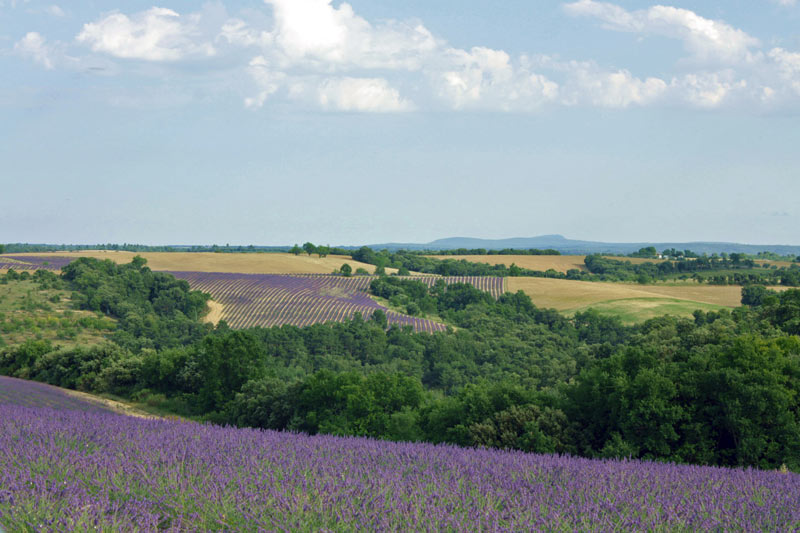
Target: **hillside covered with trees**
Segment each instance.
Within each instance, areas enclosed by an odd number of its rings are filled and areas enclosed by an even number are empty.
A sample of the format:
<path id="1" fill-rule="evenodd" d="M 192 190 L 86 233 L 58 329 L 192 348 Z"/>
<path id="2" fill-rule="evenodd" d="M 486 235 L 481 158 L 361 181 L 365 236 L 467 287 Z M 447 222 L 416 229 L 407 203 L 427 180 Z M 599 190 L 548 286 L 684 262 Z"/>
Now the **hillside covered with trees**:
<path id="1" fill-rule="evenodd" d="M 554 311 L 535 307 L 524 293 L 507 294 L 496 300 L 470 285 L 425 284 L 386 276 L 373 282 L 371 292 L 435 314 L 451 327 L 446 332 L 429 334 L 386 325 L 385 316 L 307 327 L 256 328 L 234 331 L 221 322 L 216 328 L 201 322 L 208 297 L 168 274 L 152 272 L 141 259 L 125 265 L 85 258 L 68 265 L 61 276 L 42 274 L 41 284 L 59 284 L 71 292 L 73 305 L 114 319 L 115 327 L 104 343 L 87 346 L 61 346 L 56 342 L 34 339 L 0 349 L 0 374 L 137 400 L 182 415 L 222 423 L 297 431 L 563 453 L 588 457 L 631 457 L 698 464 L 800 469 L 800 289 L 777 292 L 749 285 L 743 295 L 744 306 L 729 312 L 695 313 L 693 320 L 665 317 L 632 327 L 590 311 L 567 318 Z"/>

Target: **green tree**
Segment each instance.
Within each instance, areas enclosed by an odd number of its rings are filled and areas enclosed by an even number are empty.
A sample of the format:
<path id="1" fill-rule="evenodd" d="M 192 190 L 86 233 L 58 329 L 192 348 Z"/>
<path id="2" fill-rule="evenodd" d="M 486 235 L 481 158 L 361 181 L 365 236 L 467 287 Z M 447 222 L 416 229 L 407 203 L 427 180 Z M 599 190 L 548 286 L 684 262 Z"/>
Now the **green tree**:
<path id="1" fill-rule="evenodd" d="M 386 315 L 384 311 L 380 309 L 376 309 L 371 316 L 370 320 L 378 325 L 382 328 L 386 328 L 388 325 L 388 320 Z"/>
<path id="2" fill-rule="evenodd" d="M 288 251 L 291 253 L 295 255 L 296 256 L 303 252 L 303 248 L 302 248 L 297 244 L 296 244 Z"/>
<path id="3" fill-rule="evenodd" d="M 303 249 L 309 256 L 316 252 L 317 248 L 314 244 L 310 242 L 306 242 L 303 246 Z"/>
<path id="4" fill-rule="evenodd" d="M 343 276 L 347 277 L 351 276 L 352 272 L 352 268 L 349 264 L 345 263 L 340 267 L 340 272 Z"/>

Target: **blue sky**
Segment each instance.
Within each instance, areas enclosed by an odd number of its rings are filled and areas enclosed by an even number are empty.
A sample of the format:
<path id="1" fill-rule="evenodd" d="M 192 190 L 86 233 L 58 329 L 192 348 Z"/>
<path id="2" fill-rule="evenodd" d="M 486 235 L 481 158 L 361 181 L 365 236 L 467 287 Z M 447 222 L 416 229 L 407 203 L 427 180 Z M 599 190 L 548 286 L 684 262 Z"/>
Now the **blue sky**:
<path id="1" fill-rule="evenodd" d="M 688 241 L 699 239 L 800 245 L 800 2 L 788 0 L 675 1 L 664 5 L 640 1 L 365 1 L 288 0 L 123 2 L 0 1 L 0 242 L 93 242 L 284 244 L 307 241 L 334 244 L 398 241 L 424 242 L 445 236 L 505 237 L 560 233 L 572 238 L 612 241 Z"/>

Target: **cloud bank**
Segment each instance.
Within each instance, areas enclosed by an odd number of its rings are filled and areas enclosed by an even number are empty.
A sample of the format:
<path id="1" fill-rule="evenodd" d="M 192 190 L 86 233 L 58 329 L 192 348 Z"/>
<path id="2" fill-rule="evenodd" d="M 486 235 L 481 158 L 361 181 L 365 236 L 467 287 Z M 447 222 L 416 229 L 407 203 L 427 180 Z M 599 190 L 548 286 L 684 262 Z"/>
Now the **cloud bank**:
<path id="1" fill-rule="evenodd" d="M 538 53 L 513 57 L 503 50 L 477 45 L 468 49 L 455 48 L 428 30 L 420 20 L 368 22 L 345 1 L 336 5 L 330 0 L 265 0 L 260 17 L 230 16 L 222 4 L 206 5 L 200 11 L 182 14 L 169 8 L 155 7 L 136 13 L 111 12 L 84 24 L 72 42 L 50 42 L 36 31 L 25 34 L 14 46 L 14 52 L 50 70 L 86 62 L 76 58 L 95 57 L 113 61 L 124 74 L 127 64 L 155 64 L 176 70 L 189 63 L 197 70 L 228 70 L 244 81 L 239 89 L 244 106 L 256 110 L 279 100 L 326 111 L 391 113 L 431 109 L 531 112 L 553 106 L 623 108 L 662 105 L 713 109 L 739 105 L 763 108 L 795 106 L 800 102 L 800 53 L 780 48 L 765 49 L 760 40 L 722 20 L 713 20 L 687 9 L 661 5 L 630 11 L 614 3 L 585 0 L 564 3 L 564 17 L 584 18 L 609 31 L 629 33 L 644 39 L 654 36 L 673 40 L 685 55 L 677 65 L 664 67 L 674 75 L 641 77 L 630 69 L 605 67 L 589 59 L 564 60 L 556 56 Z M 776 0 L 787 7 L 795 2 Z"/>

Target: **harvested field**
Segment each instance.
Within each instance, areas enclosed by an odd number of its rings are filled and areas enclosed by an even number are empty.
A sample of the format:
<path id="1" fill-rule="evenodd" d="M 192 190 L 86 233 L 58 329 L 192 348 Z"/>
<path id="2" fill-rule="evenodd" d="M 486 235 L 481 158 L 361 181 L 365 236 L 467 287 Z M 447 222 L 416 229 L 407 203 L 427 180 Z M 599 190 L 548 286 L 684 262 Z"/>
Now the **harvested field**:
<path id="1" fill-rule="evenodd" d="M 77 251 L 75 252 L 64 252 L 17 254 L 10 256 L 17 261 L 33 261 L 37 258 L 47 258 L 51 264 L 59 264 L 56 260 L 63 262 L 67 259 L 72 260 L 81 257 L 92 257 L 102 259 L 109 259 L 117 263 L 129 263 L 137 255 L 144 257 L 152 270 L 163 271 L 225 272 L 264 274 L 328 274 L 340 268 L 344 263 L 348 263 L 354 271 L 362 267 L 370 273 L 374 272 L 375 266 L 353 260 L 349 256 L 330 255 L 324 258 L 302 254 L 297 256 L 286 253 L 251 253 L 173 252 L 144 252 L 140 253 L 117 251 Z M 386 268 L 387 273 L 395 273 L 396 269 Z M 0 256 L 1 261 L 7 256 Z"/>
<path id="2" fill-rule="evenodd" d="M 632 299 L 614 300 L 592 304 L 590 307 L 604 315 L 618 317 L 624 324 L 633 324 L 638 323 L 661 316 L 668 315 L 683 317 L 691 317 L 695 310 L 700 310 L 705 312 L 721 310 L 723 306 L 691 301 L 665 298 L 638 298 Z"/>
<path id="3" fill-rule="evenodd" d="M 554 308 L 563 311 L 574 311 L 603 302 L 631 299 L 646 299 L 657 298 L 679 300 L 726 307 L 736 307 L 740 305 L 741 295 L 741 286 L 721 286 L 690 284 L 680 285 L 639 285 L 618 283 L 592 282 L 524 277 L 507 278 L 508 290 L 514 292 L 521 290 L 530 296 L 537 306 Z"/>

